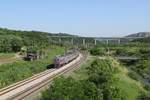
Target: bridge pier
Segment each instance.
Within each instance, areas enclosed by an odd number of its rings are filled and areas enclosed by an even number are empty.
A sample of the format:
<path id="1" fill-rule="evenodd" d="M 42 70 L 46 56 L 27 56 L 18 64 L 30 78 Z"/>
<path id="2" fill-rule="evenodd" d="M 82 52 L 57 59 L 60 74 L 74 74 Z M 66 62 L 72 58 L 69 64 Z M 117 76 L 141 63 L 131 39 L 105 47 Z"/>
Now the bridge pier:
<path id="1" fill-rule="evenodd" d="M 109 44 L 109 40 L 107 38 L 106 42 L 107 46 Z"/>
<path id="2" fill-rule="evenodd" d="M 118 39 L 118 44 L 120 44 L 120 39 Z"/>
<path id="3" fill-rule="evenodd" d="M 72 46 L 74 43 L 74 39 L 72 37 L 71 42 Z"/>
<path id="4" fill-rule="evenodd" d="M 59 43 L 63 42 L 62 41 L 60 37 L 59 39 Z"/>
<path id="5" fill-rule="evenodd" d="M 93 44 L 97 45 L 97 40 L 95 38 L 95 43 Z"/>
<path id="6" fill-rule="evenodd" d="M 83 39 L 83 45 L 85 45 L 85 39 Z"/>

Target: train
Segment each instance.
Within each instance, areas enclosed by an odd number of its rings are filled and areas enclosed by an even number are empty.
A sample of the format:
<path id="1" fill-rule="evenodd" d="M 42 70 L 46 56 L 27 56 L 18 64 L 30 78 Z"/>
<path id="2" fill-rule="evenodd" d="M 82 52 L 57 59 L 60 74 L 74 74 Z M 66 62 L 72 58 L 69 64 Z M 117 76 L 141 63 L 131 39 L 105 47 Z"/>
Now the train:
<path id="1" fill-rule="evenodd" d="M 54 59 L 54 64 L 55 68 L 59 68 L 66 64 L 67 64 L 75 59 L 79 56 L 79 51 L 75 50 L 72 50 L 63 55 L 56 56 Z"/>

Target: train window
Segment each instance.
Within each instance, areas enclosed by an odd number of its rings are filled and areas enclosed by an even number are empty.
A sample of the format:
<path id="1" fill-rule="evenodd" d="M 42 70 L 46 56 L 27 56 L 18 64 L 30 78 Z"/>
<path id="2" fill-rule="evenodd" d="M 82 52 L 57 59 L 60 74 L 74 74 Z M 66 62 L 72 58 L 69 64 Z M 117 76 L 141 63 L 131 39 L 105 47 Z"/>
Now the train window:
<path id="1" fill-rule="evenodd" d="M 59 61 L 59 59 L 56 60 Z"/>
<path id="2" fill-rule="evenodd" d="M 56 57 L 55 61 L 59 61 L 58 57 L 57 59 Z"/>

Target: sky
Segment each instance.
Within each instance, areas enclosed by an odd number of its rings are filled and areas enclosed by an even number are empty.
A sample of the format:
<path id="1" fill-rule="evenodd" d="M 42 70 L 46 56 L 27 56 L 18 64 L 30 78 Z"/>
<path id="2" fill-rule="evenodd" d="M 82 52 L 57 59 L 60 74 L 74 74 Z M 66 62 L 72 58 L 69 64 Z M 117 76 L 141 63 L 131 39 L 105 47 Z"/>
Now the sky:
<path id="1" fill-rule="evenodd" d="M 146 32 L 150 31 L 150 0 L 1 0 L 0 3 L 0 27 L 5 28 L 21 30 L 34 30 L 55 33 L 61 32 L 64 33 L 68 33 L 76 35 L 94 37 L 107 37 L 116 36 L 114 37 L 124 36 L 133 33 L 142 32 Z"/>

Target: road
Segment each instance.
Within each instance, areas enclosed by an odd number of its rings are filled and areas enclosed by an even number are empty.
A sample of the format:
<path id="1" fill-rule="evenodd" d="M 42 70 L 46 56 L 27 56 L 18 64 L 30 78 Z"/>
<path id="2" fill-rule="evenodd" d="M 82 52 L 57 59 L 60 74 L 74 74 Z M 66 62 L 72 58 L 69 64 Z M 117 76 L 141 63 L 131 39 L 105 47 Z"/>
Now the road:
<path id="1" fill-rule="evenodd" d="M 58 77 L 58 76 L 70 71 L 75 70 L 78 65 L 80 65 L 84 60 L 85 62 L 86 57 L 82 54 L 80 54 L 78 58 L 77 58 L 73 61 L 66 65 L 58 69 L 51 69 L 36 75 L 32 77 L 22 81 L 9 86 L 4 88 L 0 90 L 0 100 L 22 100 L 29 96 L 31 94 L 35 92 L 41 88 L 43 88 L 43 87 L 48 85 L 54 78 Z"/>

